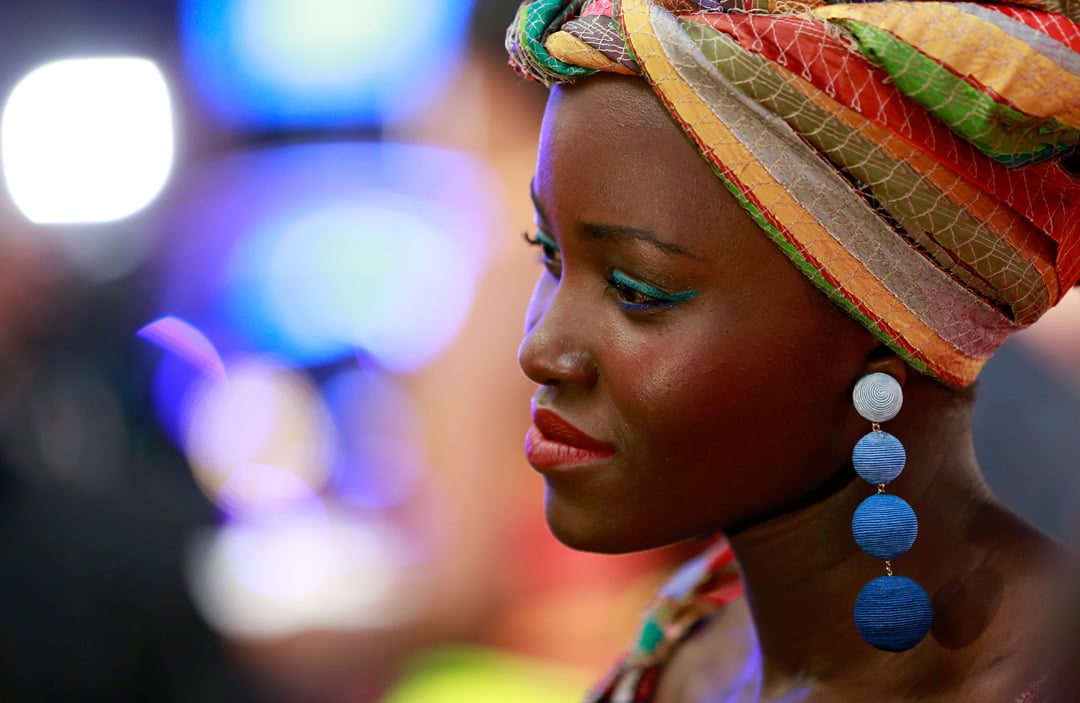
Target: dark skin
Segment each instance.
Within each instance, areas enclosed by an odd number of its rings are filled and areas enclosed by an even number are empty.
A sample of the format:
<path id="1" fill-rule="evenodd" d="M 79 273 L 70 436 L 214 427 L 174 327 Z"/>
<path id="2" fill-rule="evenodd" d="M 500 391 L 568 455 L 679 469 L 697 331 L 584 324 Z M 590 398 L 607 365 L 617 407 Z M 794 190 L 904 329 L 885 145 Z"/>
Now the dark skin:
<path id="1" fill-rule="evenodd" d="M 558 538 L 577 549 L 615 553 L 652 548 L 725 531 L 742 567 L 748 599 L 681 648 L 662 681 L 658 702 L 739 701 L 1008 701 L 1042 674 L 1031 644 L 1044 629 L 1040 610 L 1058 554 L 1055 545 L 1000 505 L 983 484 L 972 447 L 969 397 L 917 373 L 813 288 L 731 196 L 643 82 L 619 77 L 601 77 L 553 90 L 546 113 L 534 186 L 540 240 L 546 265 L 530 307 L 519 364 L 539 388 L 534 401 L 615 448 L 614 457 L 578 469 L 547 475 L 547 520 Z M 871 425 L 854 411 L 850 393 L 857 380 L 871 371 L 889 373 L 904 387 L 904 408 L 885 428 L 904 442 L 909 468 L 888 489 L 913 505 L 923 531 L 912 550 L 894 562 L 895 569 L 921 583 L 934 601 L 935 627 L 924 643 L 904 654 L 880 653 L 861 640 L 850 612 L 860 587 L 883 572 L 883 563 L 862 553 L 851 537 L 850 518 L 857 505 L 874 491 L 850 469 L 851 449 Z M 747 679 L 744 664 L 761 655 Z"/>

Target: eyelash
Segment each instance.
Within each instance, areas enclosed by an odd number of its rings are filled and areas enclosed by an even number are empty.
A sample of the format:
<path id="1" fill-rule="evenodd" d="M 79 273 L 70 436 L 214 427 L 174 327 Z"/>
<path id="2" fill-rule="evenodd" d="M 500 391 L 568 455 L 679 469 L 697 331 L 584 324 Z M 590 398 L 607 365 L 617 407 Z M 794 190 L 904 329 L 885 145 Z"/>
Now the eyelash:
<path id="1" fill-rule="evenodd" d="M 700 291 L 692 290 L 675 293 L 668 293 L 648 284 L 634 279 L 617 269 L 613 269 L 607 280 L 607 290 L 615 292 L 619 306 L 627 312 L 648 312 L 672 308 L 697 296 Z M 523 236 L 526 242 L 532 246 L 541 247 L 543 252 L 543 262 L 549 273 L 558 280 L 561 274 L 561 254 L 556 243 L 542 231 L 538 231 L 536 235 L 530 236 L 526 231 Z"/>
<path id="2" fill-rule="evenodd" d="M 560 278 L 561 272 L 561 253 L 556 243 L 542 231 L 537 231 L 536 235 L 530 236 L 528 232 L 523 233 L 524 240 L 531 246 L 540 247 L 542 251 L 542 263 L 551 275 L 556 279 Z"/>

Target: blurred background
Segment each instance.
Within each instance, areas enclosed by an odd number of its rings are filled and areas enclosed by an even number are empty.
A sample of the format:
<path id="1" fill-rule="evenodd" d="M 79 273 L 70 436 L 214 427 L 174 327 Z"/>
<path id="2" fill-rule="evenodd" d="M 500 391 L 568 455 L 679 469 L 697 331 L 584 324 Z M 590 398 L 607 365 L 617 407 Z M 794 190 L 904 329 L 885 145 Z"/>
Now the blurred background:
<path id="1" fill-rule="evenodd" d="M 672 566 L 703 545 L 622 557 L 576 554 L 555 543 L 542 522 L 542 485 L 521 456 L 531 388 L 516 366 L 524 307 L 539 268 L 520 235 L 533 224 L 528 189 L 545 92 L 508 71 L 501 42 L 517 0 L 440 0 L 401 4 L 356 0 L 5 0 L 0 9 L 0 513 L 0 701 L 571 702 L 607 668 L 632 637 L 637 613 Z M 1055 535 L 1067 535 L 1080 451 L 1080 302 L 1074 294 L 1057 312 L 1009 344 L 984 373 L 975 432 L 991 483 L 1016 508 Z"/>

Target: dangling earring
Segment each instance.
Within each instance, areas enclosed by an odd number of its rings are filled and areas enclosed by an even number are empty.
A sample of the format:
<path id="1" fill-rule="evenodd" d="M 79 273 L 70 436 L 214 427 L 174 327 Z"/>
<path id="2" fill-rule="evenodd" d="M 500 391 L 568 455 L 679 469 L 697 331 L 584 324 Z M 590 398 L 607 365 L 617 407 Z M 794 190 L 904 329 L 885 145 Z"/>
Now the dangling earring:
<path id="1" fill-rule="evenodd" d="M 906 459 L 905 449 L 898 439 L 880 428 L 880 423 L 893 419 L 900 410 L 903 400 L 901 386 L 891 375 L 873 372 L 859 380 L 854 389 L 853 398 L 857 412 L 872 424 L 872 431 L 859 440 L 853 451 L 853 465 L 859 476 L 877 488 L 877 493 L 861 503 L 854 513 L 852 525 L 855 541 L 865 553 L 885 561 L 885 575 L 872 580 L 859 592 L 854 609 L 855 624 L 862 637 L 875 648 L 891 652 L 905 651 L 917 645 L 929 631 L 932 619 L 932 606 L 926 591 L 910 578 L 893 574 L 891 560 L 907 552 L 915 541 L 918 525 L 913 509 L 905 500 L 885 492 L 885 486 L 903 472 Z"/>

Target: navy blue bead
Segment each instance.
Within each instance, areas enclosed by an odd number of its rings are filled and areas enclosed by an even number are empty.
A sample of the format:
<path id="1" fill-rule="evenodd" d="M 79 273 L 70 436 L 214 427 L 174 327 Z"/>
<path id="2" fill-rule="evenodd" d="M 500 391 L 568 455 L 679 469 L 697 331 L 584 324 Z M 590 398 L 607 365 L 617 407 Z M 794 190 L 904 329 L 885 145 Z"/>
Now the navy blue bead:
<path id="1" fill-rule="evenodd" d="M 906 460 L 906 453 L 902 444 L 895 436 L 883 431 L 873 431 L 862 437 L 855 446 L 853 453 L 853 464 L 856 471 L 863 479 L 874 485 L 887 484 L 900 475 L 904 468 Z"/>
<path id="2" fill-rule="evenodd" d="M 871 581 L 859 592 L 854 611 L 855 624 L 862 637 L 871 645 L 884 651 L 899 652 L 909 650 L 923 640 L 930 628 L 933 616 L 930 598 L 922 587 L 911 579 L 903 576 L 882 576 Z"/>
<path id="3" fill-rule="evenodd" d="M 863 501 L 855 511 L 852 521 L 852 529 L 856 542 L 865 553 L 880 559 L 893 559 L 907 552 L 915 541 L 919 529 L 914 511 L 907 502 L 896 496 L 888 494 L 876 494 Z"/>

